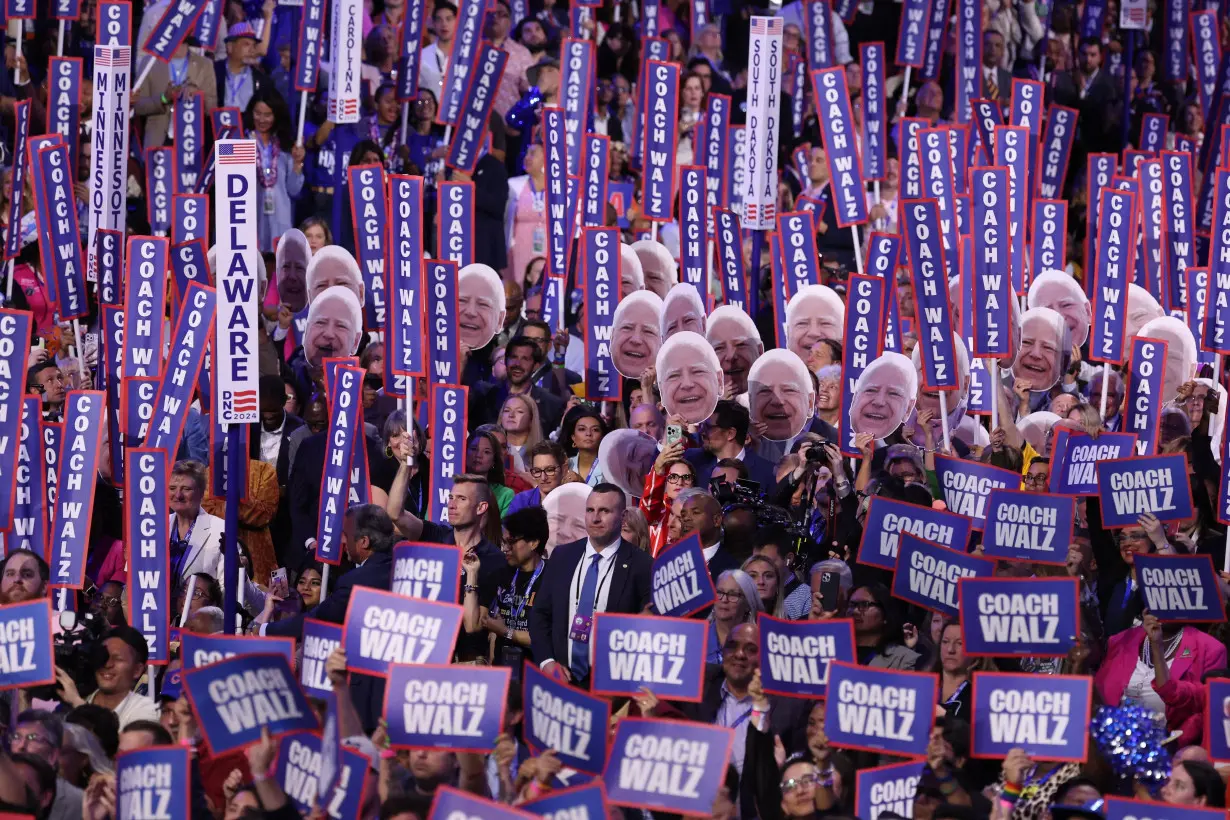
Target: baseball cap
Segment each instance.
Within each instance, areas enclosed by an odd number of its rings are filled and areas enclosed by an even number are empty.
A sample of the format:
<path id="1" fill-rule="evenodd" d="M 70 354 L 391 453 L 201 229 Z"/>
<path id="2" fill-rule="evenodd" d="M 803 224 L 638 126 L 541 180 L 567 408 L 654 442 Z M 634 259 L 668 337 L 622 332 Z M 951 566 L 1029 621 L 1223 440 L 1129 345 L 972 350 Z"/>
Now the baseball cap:
<path id="1" fill-rule="evenodd" d="M 260 40 L 253 27 L 247 21 L 241 21 L 231 25 L 228 30 L 225 42 L 230 42 L 242 38 L 249 38 L 255 40 Z"/>

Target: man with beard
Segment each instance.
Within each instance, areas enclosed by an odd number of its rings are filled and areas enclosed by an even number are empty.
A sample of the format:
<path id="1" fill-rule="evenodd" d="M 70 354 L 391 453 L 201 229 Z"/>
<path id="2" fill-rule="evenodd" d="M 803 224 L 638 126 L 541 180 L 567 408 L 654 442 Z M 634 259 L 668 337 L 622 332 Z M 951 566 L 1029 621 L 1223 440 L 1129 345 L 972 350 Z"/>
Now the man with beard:
<path id="1" fill-rule="evenodd" d="M 774 464 L 746 447 L 750 422 L 750 412 L 739 403 L 728 400 L 718 401 L 715 411 L 700 427 L 699 433 L 702 447 L 688 450 L 684 456 L 696 471 L 696 487 L 707 488 L 714 469 L 719 461 L 726 458 L 738 459 L 746 465 L 751 480 L 758 482 L 762 491 L 769 492 L 775 483 Z"/>
<path id="2" fill-rule="evenodd" d="M 514 35 L 515 39 L 526 48 L 536 63 L 546 51 L 548 44 L 548 38 L 547 33 L 540 21 L 534 18 L 525 18 L 518 25 Z"/>
<path id="3" fill-rule="evenodd" d="M 471 388 L 469 396 L 469 422 L 471 430 L 484 423 L 495 423 L 500 409 L 510 394 L 526 394 L 537 403 L 543 433 L 557 429 L 564 413 L 564 403 L 560 398 L 541 387 L 531 384 L 531 378 L 544 361 L 541 348 L 535 341 L 524 336 L 518 336 L 510 341 L 504 350 L 505 374 L 503 379 L 477 383 Z"/>
<path id="4" fill-rule="evenodd" d="M 738 395 L 747 392 L 748 373 L 755 362 L 764 351 L 764 344 L 754 322 L 742 309 L 729 305 L 724 305 L 715 309 L 706 322 L 705 335 L 717 354 L 726 381 L 730 387 L 731 395 Z"/>
<path id="5" fill-rule="evenodd" d="M 50 569 L 42 557 L 26 549 L 17 549 L 9 552 L 0 563 L 0 605 L 18 604 L 46 596 Z"/>

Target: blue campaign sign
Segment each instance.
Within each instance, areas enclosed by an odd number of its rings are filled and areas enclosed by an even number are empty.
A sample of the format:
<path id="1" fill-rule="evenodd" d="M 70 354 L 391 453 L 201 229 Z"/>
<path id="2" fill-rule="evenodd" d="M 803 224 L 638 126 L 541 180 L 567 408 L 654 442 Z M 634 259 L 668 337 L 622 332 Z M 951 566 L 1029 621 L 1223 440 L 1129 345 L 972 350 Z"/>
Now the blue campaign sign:
<path id="1" fill-rule="evenodd" d="M 858 817 L 873 818 L 892 812 L 904 817 L 911 817 L 918 785 L 926 762 L 919 760 L 865 769 L 859 769 L 856 774 L 855 813 Z"/>
<path id="2" fill-rule="evenodd" d="M 1022 475 L 1018 472 L 947 456 L 936 455 L 935 459 L 937 475 L 947 508 L 952 512 L 969 517 L 975 530 L 983 530 L 987 506 L 991 491 L 998 489 L 1019 489 Z"/>
<path id="3" fill-rule="evenodd" d="M 857 558 L 857 562 L 889 570 L 896 568 L 900 534 L 909 533 L 919 538 L 963 553 L 969 540 L 970 522 L 965 516 L 880 497 L 873 497 L 868 508 Z"/>
<path id="4" fill-rule="evenodd" d="M 938 206 L 935 200 L 918 200 L 903 204 L 902 222 L 916 304 L 915 313 L 918 323 L 918 347 L 923 365 L 922 371 L 924 387 L 937 390 L 957 390 L 959 386 L 948 293 L 943 244 L 940 231 Z"/>
<path id="5" fill-rule="evenodd" d="M 584 229 L 582 240 L 584 267 L 586 316 L 588 331 L 585 340 L 586 365 L 585 372 L 585 396 L 590 401 L 615 400 L 620 397 L 622 382 L 615 370 L 611 342 L 611 338 L 615 308 L 620 299 L 620 242 L 618 229 L 598 227 Z"/>
<path id="6" fill-rule="evenodd" d="M 989 497 L 983 540 L 984 553 L 987 557 L 1062 565 L 1066 564 L 1067 550 L 1072 541 L 1075 518 L 1075 499 L 1070 496 L 1049 495 L 1012 490 L 993 490 Z"/>
<path id="7" fill-rule="evenodd" d="M 847 620 L 817 621 L 786 621 L 761 612 L 759 619 L 760 643 L 760 662 L 764 692 L 791 697 L 822 698 L 826 695 L 829 663 L 833 661 L 856 662 L 853 621 Z"/>
<path id="8" fill-rule="evenodd" d="M 475 820 L 480 817 L 484 820 L 538 820 L 538 815 L 530 813 L 472 795 L 468 793 L 446 786 L 439 786 L 437 790 L 426 820 Z"/>
<path id="9" fill-rule="evenodd" d="M 1223 762 L 1230 761 L 1230 679 L 1210 679 L 1207 684 L 1208 699 L 1205 711 L 1207 722 L 1205 728 L 1205 736 L 1210 756 L 1214 761 Z"/>
<path id="10" fill-rule="evenodd" d="M 1131 457 L 1136 437 L 1133 433 L 1101 433 L 1096 439 L 1085 433 L 1073 433 L 1068 430 L 1056 430 L 1052 448 L 1051 469 L 1049 492 L 1054 493 L 1085 496 L 1099 494 L 1096 467 L 1098 462 Z"/>
<path id="11" fill-rule="evenodd" d="M 989 577 L 994 571 L 996 562 L 933 544 L 904 532 L 901 538 L 892 586 L 893 596 L 921 606 L 929 610 L 955 616 L 958 610 L 958 582 L 963 578 Z"/>
<path id="12" fill-rule="evenodd" d="M 1079 625 L 1079 584 L 1076 578 L 984 578 L 967 578 L 959 583 L 959 613 L 966 655 L 972 656 L 1013 656 L 1064 657 L 1075 642 Z"/>
<path id="13" fill-rule="evenodd" d="M 710 817 L 714 797 L 724 778 L 734 738 L 733 729 L 689 722 L 635 718 L 624 718 L 618 724 L 604 776 L 608 798 L 613 804 Z"/>
<path id="14" fill-rule="evenodd" d="M 396 594 L 411 598 L 457 604 L 460 587 L 462 551 L 457 546 L 419 543 L 401 542 L 394 547 L 394 561 L 391 590 Z"/>
<path id="15" fill-rule="evenodd" d="M 1132 455 L 1142 456 L 1155 454 L 1160 432 L 1161 409 L 1165 400 L 1164 389 L 1167 353 L 1169 345 L 1165 340 L 1134 336 L 1131 341 L 1132 346 L 1126 397 L 1124 429 L 1137 435 Z"/>
<path id="16" fill-rule="evenodd" d="M 833 662 L 829 669 L 829 684 L 831 696 L 826 698 L 825 731 L 832 746 L 913 757 L 925 756 L 934 717 L 938 683 L 937 675 L 859 666 L 851 663 Z"/>
<path id="17" fill-rule="evenodd" d="M 607 816 L 605 788 L 600 781 L 581 786 L 552 792 L 548 796 L 522 804 L 523 808 L 532 811 L 536 817 L 547 818 L 589 818 L 596 820 Z"/>
<path id="18" fill-rule="evenodd" d="M 1105 804 L 1105 820 L 1224 820 L 1226 813 L 1224 809 L 1211 809 L 1187 807 L 1169 803 L 1112 797 L 1107 797 Z"/>
<path id="19" fill-rule="evenodd" d="M 1009 204 L 1011 187 L 1008 168 L 978 168 L 971 173 L 974 224 L 980 226 L 973 234 L 972 304 L 973 354 L 981 358 L 1008 359 L 1011 355 L 1010 313 L 1013 283 L 1021 277 L 1012 270 L 1012 239 L 1010 232 Z"/>
<path id="20" fill-rule="evenodd" d="M 607 757 L 606 732 L 610 716 L 610 702 L 560 682 L 542 673 L 535 664 L 526 664 L 523 697 L 525 742 L 537 755 L 548 748 L 554 750 L 564 766 L 587 774 L 600 775 L 605 767 Z"/>
<path id="21" fill-rule="evenodd" d="M 333 698 L 333 687 L 325 668 L 326 662 L 332 651 L 340 646 L 342 641 L 342 626 L 306 617 L 303 622 L 302 638 L 303 642 L 303 655 L 300 667 L 300 684 L 307 695 L 327 700 Z"/>
<path id="22" fill-rule="evenodd" d="M 1128 286 L 1132 280 L 1135 245 L 1131 238 L 1135 231 L 1135 195 L 1131 192 L 1103 188 L 1100 193 L 1096 263 L 1092 304 L 1093 321 L 1091 326 L 1089 359 L 1093 361 L 1116 364 L 1121 363 L 1126 329 L 1127 297 Z"/>
<path id="23" fill-rule="evenodd" d="M 706 566 L 698 534 L 692 533 L 660 553 L 653 562 L 651 581 L 652 598 L 657 614 L 674 617 L 686 617 L 713 604 L 715 595 L 713 583 Z"/>
<path id="24" fill-rule="evenodd" d="M 1222 622 L 1226 620 L 1220 592 L 1220 583 L 1210 555 L 1171 555 L 1141 554 L 1142 560 L 1135 567 L 1146 609 L 1161 621 L 1210 622 Z"/>
<path id="25" fill-rule="evenodd" d="M 1163 522 L 1191 518 L 1193 508 L 1186 455 L 1178 454 L 1117 459 L 1097 462 L 1098 491 L 1104 528 L 1118 528 L 1136 525 L 1140 516 L 1147 511 Z"/>
<path id="26" fill-rule="evenodd" d="M 55 682 L 51 621 L 51 602 L 47 597 L 18 604 L 0 606 L 0 677 L 0 691 L 49 684 Z"/>
<path id="27" fill-rule="evenodd" d="M 1035 760 L 1085 762 L 1087 754 L 1093 683 L 1089 676 L 1019 674 L 975 672 L 973 683 L 973 725 L 972 756 L 976 758 L 1004 758 L 1012 748 L 1021 748 Z"/>
<path id="28" fill-rule="evenodd" d="M 290 662 L 280 654 L 240 655 L 184 672 L 183 687 L 188 696 L 203 736 L 213 757 L 244 748 L 259 739 L 265 728 L 274 736 L 293 731 L 318 729 L 317 720 L 293 674 Z"/>
<path id="29" fill-rule="evenodd" d="M 857 135 L 852 132 L 854 120 L 844 66 L 812 71 L 812 81 L 816 99 L 815 104 L 818 113 L 829 166 L 836 220 L 839 227 L 846 228 L 866 222 L 868 214 Z"/>
<path id="30" fill-rule="evenodd" d="M 646 687 L 660 699 L 699 702 L 702 698 L 704 667 L 709 629 L 707 621 L 656 616 L 597 613 L 594 618 L 591 652 L 591 693 L 599 695 L 632 696 Z"/>
<path id="31" fill-rule="evenodd" d="M 392 664 L 446 664 L 451 662 L 454 645 L 461 625 L 462 607 L 452 604 L 424 601 L 366 587 L 359 587 L 351 594 L 343 627 L 343 646 L 347 654 L 347 668 L 352 671 L 386 677 Z"/>
<path id="32" fill-rule="evenodd" d="M 315 732 L 304 731 L 287 734 L 280 741 L 274 778 L 297 808 L 303 812 L 310 812 L 318 801 L 318 794 L 321 789 L 319 783 L 321 776 L 321 737 Z"/>
<path id="33" fill-rule="evenodd" d="M 265 654 L 274 653 L 283 655 L 289 662 L 293 663 L 295 652 L 294 638 L 267 636 L 233 635 L 222 633 L 207 635 L 184 632 L 182 638 L 181 655 L 184 669 L 191 669 L 204 666 L 240 655 Z"/>
<path id="34" fill-rule="evenodd" d="M 142 820 L 146 818 L 190 817 L 190 750 L 184 746 L 153 746 L 122 753 L 116 759 L 115 786 L 116 820 Z"/>
<path id="35" fill-rule="evenodd" d="M 494 747 L 497 737 L 503 730 L 503 721 L 511 673 L 510 668 L 448 665 L 395 665 L 390 666 L 385 694 L 384 713 L 390 744 L 398 748 L 418 748 L 486 753 Z"/>

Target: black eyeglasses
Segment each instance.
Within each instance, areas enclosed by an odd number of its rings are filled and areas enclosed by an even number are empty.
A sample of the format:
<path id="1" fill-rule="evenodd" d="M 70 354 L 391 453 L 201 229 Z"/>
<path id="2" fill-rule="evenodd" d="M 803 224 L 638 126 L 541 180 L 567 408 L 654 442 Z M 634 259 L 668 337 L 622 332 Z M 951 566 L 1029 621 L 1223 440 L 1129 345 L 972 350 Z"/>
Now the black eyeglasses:
<path id="1" fill-rule="evenodd" d="M 677 474 L 673 473 L 667 475 L 666 480 L 668 483 L 673 484 L 694 483 L 695 477 L 689 474 Z"/>
<path id="2" fill-rule="evenodd" d="M 848 605 L 848 609 L 854 611 L 865 611 L 874 608 L 879 608 L 880 605 L 874 601 L 850 601 Z"/>
<path id="3" fill-rule="evenodd" d="M 560 468 L 556 466 L 550 466 L 552 467 L 540 468 L 531 468 L 529 472 L 533 478 L 540 478 L 544 476 L 552 476 L 556 475 Z"/>

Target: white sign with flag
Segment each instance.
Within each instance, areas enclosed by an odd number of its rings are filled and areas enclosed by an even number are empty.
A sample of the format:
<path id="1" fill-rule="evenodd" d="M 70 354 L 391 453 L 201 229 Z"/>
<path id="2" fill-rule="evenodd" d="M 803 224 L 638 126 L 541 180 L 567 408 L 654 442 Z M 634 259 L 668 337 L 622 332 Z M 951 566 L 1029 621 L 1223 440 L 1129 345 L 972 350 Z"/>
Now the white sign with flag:
<path id="1" fill-rule="evenodd" d="M 1119 29 L 1124 30 L 1139 30 L 1143 31 L 1147 29 L 1148 9 L 1148 0 L 1123 0 L 1120 4 L 1120 14 Z"/>
<path id="2" fill-rule="evenodd" d="M 331 52 L 331 69 L 327 115 L 328 121 L 340 124 L 358 123 L 360 119 L 360 104 L 362 81 L 361 72 L 362 8 L 360 0 L 338 0 L 333 4 L 330 36 Z"/>
<path id="3" fill-rule="evenodd" d="M 771 230 L 775 229 L 778 175 L 777 171 L 780 104 L 783 52 L 783 18 L 753 16 L 751 20 L 751 35 L 749 56 L 745 162 L 746 168 L 743 202 L 742 227 L 757 230 Z"/>
<path id="4" fill-rule="evenodd" d="M 257 146 L 254 140 L 221 140 L 215 143 L 216 254 L 217 307 L 214 370 L 219 424 L 250 423 L 258 421 L 258 369 L 257 354 L 259 310 L 259 274 L 262 264 L 258 243 L 256 197 Z"/>

